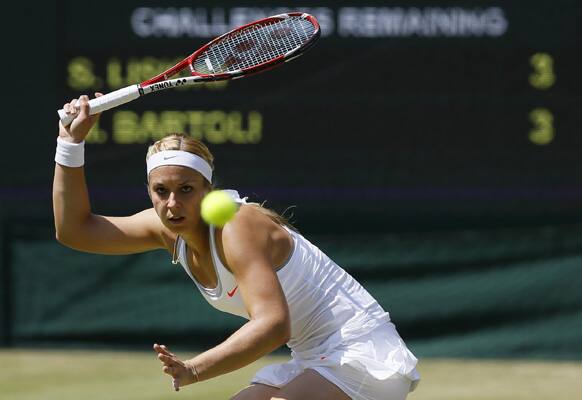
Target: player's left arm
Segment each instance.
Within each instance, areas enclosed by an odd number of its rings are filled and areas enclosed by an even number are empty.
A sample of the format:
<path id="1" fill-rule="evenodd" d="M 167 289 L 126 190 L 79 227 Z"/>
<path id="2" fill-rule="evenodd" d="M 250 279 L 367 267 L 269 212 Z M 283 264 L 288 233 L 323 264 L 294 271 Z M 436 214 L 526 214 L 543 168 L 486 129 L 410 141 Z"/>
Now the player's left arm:
<path id="1" fill-rule="evenodd" d="M 239 290 L 251 319 L 222 343 L 190 360 L 184 362 L 186 367 L 195 368 L 200 380 L 209 379 L 241 368 L 255 361 L 286 343 L 290 336 L 290 322 L 289 311 L 284 294 L 274 269 L 270 254 L 271 242 L 269 224 L 274 223 L 262 215 L 257 216 L 256 211 L 243 207 L 231 221 L 222 229 L 222 239 L 225 261 L 235 276 Z M 169 361 L 170 355 L 160 357 Z M 179 386 L 190 383 L 182 381 Z"/>

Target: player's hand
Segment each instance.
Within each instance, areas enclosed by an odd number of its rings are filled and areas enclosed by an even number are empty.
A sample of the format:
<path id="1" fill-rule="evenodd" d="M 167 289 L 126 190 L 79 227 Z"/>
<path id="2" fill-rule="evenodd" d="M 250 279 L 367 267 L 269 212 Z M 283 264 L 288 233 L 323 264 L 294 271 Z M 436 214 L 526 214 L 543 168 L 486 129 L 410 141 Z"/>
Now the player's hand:
<path id="1" fill-rule="evenodd" d="M 197 378 L 193 370 L 185 362 L 180 360 L 177 356 L 170 352 L 164 345 L 154 344 L 153 348 L 162 364 L 162 371 L 172 377 L 172 384 L 175 391 L 178 391 L 180 387 L 188 385 L 196 382 Z"/>
<path id="2" fill-rule="evenodd" d="M 65 126 L 59 120 L 59 137 L 65 140 L 76 143 L 83 141 L 99 118 L 99 114 L 89 115 L 90 108 L 88 103 L 89 101 L 89 96 L 83 95 L 76 99 L 71 100 L 71 102 L 64 104 L 63 109 L 69 115 L 75 116 L 75 118 L 69 125 Z M 103 95 L 102 93 L 95 93 L 95 97 L 99 97 Z"/>

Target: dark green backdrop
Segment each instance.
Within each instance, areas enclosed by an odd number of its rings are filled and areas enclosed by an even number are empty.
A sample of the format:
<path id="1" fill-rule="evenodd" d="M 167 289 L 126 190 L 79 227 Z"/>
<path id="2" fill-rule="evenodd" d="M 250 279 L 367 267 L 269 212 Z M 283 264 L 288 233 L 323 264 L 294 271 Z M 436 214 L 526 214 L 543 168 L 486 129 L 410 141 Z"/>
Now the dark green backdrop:
<path id="1" fill-rule="evenodd" d="M 358 235 L 316 235 L 309 237 L 363 283 L 388 311 L 413 350 L 422 356 L 463 357 L 526 357 L 562 359 L 582 359 L 582 250 L 582 225 L 528 228 L 501 228 L 486 230 L 457 230 L 417 233 Z M 205 302 L 182 269 L 169 263 L 169 255 L 163 252 L 121 257 L 87 255 L 65 248 L 45 236 L 51 229 L 21 226 L 17 223 L 4 229 L 10 240 L 4 242 L 4 280 L 1 286 L 11 294 L 4 297 L 3 310 L 10 312 L 2 327 L 5 340 L 13 345 L 60 344 L 126 346 L 147 349 L 155 340 L 198 349 L 217 343 L 245 321 L 216 311 Z"/>

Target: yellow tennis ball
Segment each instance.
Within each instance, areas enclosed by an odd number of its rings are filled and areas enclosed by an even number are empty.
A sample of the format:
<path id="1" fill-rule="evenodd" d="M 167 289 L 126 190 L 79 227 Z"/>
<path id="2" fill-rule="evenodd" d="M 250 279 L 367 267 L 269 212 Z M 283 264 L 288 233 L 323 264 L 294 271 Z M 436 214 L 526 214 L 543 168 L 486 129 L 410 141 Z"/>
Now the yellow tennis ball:
<path id="1" fill-rule="evenodd" d="M 221 190 L 215 190 L 208 193 L 203 199 L 201 203 L 201 215 L 203 219 L 207 224 L 222 227 L 233 218 L 238 208 L 238 206 L 229 194 Z"/>

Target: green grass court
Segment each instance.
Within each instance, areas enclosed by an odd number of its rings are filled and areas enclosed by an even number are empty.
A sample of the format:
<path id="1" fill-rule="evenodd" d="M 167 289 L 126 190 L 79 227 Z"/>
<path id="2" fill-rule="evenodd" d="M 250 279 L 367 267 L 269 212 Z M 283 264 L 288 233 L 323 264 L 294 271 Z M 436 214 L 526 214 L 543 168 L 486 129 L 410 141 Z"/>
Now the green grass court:
<path id="1" fill-rule="evenodd" d="M 145 400 L 182 399 L 226 399 L 246 384 L 255 371 L 268 363 L 285 361 L 286 357 L 269 357 L 239 371 L 183 389 L 178 393 L 172 392 L 169 378 L 162 374 L 160 365 L 152 352 L 70 351 L 0 350 L 0 398 L 8 400 L 105 400 L 124 400 L 141 399 Z M 408 397 L 412 400 L 522 400 L 526 399 L 537 400 L 547 399 L 566 400 L 579 399 L 582 392 L 582 362 L 502 361 L 423 359 L 419 369 L 424 378 L 418 389 Z"/>

